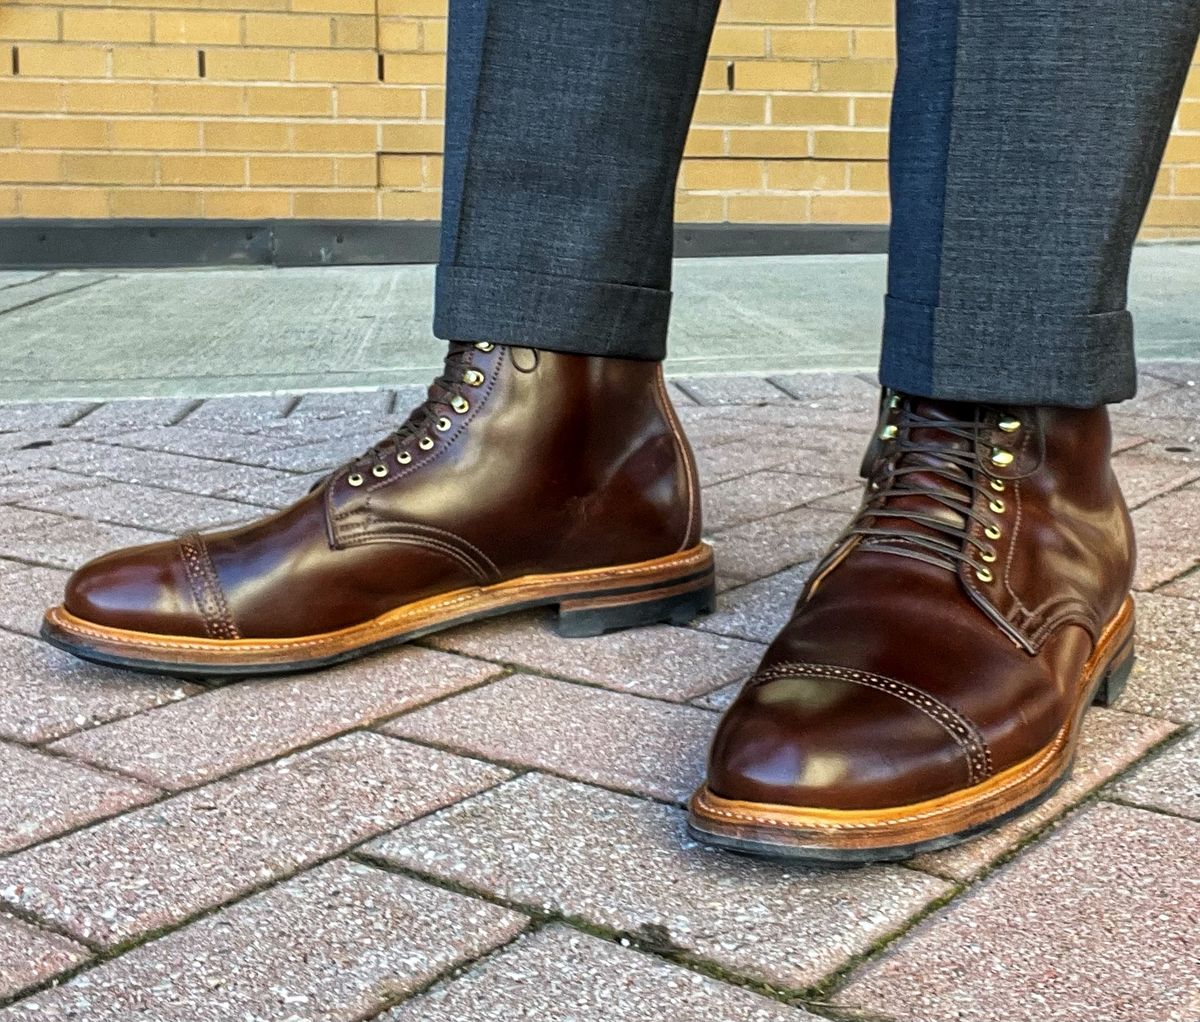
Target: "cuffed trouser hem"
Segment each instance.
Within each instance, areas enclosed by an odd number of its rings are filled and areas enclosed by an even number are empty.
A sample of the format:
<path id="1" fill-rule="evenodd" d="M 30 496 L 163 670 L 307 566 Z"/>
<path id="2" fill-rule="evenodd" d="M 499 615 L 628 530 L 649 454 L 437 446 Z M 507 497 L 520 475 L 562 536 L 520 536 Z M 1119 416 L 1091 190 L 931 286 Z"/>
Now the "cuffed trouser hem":
<path id="1" fill-rule="evenodd" d="M 887 297 L 880 375 L 882 385 L 916 396 L 997 404 L 1089 407 L 1126 400 L 1136 393 L 1136 375 L 1130 314 L 1124 310 L 1088 315 L 1063 315 L 1025 311 L 977 310 L 929 306 Z"/>
<path id="2" fill-rule="evenodd" d="M 671 291 L 503 269 L 441 265 L 436 271 L 434 334 L 446 340 L 489 341 L 591 356 L 657 360 L 665 358 Z"/>

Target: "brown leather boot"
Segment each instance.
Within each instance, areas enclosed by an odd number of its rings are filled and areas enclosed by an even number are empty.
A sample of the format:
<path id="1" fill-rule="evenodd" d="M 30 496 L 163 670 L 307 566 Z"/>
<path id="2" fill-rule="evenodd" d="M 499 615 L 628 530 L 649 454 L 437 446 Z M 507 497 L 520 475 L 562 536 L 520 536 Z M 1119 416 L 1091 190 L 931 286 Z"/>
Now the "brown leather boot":
<path id="1" fill-rule="evenodd" d="M 991 408 L 889 395 L 882 409 L 880 431 L 863 466 L 868 483 L 862 508 L 814 572 L 788 623 L 724 718 L 712 745 L 707 782 L 690 802 L 690 827 L 703 840 L 739 851 L 805 860 L 845 862 L 898 859 L 953 844 L 1025 811 L 1050 795 L 1069 774 L 1084 713 L 1091 702 L 1110 703 L 1133 663 L 1133 542 L 1130 518 L 1110 466 L 1110 429 L 1107 409 Z"/>
<path id="2" fill-rule="evenodd" d="M 661 621 L 682 623 L 713 606 L 712 550 L 700 541 L 698 487 L 692 455 L 667 397 L 658 363 L 571 355 L 500 345 L 455 343 L 426 400 L 396 432 L 282 512 L 242 528 L 122 550 L 92 561 L 70 577 L 63 605 L 47 611 L 42 632 L 46 640 L 81 657 L 131 668 L 194 675 L 264 674 L 321 667 L 457 624 L 517 609 L 557 605 L 561 633 L 576 636 Z"/>

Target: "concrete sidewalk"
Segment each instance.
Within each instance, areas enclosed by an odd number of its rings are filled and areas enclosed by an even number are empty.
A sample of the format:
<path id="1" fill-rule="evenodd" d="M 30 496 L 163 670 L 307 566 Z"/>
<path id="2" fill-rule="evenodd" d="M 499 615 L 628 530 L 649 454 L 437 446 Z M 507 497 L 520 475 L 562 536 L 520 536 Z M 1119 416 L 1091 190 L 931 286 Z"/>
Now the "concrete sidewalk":
<path id="1" fill-rule="evenodd" d="M 0 400 L 185 396 L 390 386 L 427 381 L 440 365 L 443 345 L 430 335 L 432 267 L 364 267 L 284 270 L 238 269 L 130 272 L 0 273 Z M 871 369 L 876 365 L 885 273 L 884 259 L 878 255 L 679 260 L 668 372 L 675 374 Z M 1138 319 L 1139 351 L 1142 358 L 1200 358 L 1200 246 L 1158 244 L 1136 250 L 1131 302 Z"/>
<path id="2" fill-rule="evenodd" d="M 302 494 L 317 475 L 374 442 L 412 398 L 409 392 L 0 405 L 0 1002 L 12 1022 L 234 1022 L 239 1019 L 290 1022 L 821 1022 L 1195 1022 L 1200 1016 L 1197 866 L 1200 847 L 1200 397 L 1195 363 L 1148 363 L 1138 399 L 1117 409 L 1118 469 L 1139 530 L 1139 665 L 1118 707 L 1090 711 L 1073 779 L 1035 813 L 968 844 L 901 864 L 833 872 L 766 864 L 702 849 L 684 836 L 682 803 L 697 780 L 716 715 L 759 659 L 810 568 L 858 500 L 857 467 L 876 393 L 858 374 L 681 377 L 671 386 L 701 464 L 708 536 L 716 547 L 722 589 L 717 613 L 688 627 L 658 626 L 587 640 L 560 640 L 541 614 L 461 628 L 321 674 L 217 684 L 135 675 L 76 662 L 35 640 L 42 606 L 57 600 L 70 567 L 108 548 L 257 516 Z"/>

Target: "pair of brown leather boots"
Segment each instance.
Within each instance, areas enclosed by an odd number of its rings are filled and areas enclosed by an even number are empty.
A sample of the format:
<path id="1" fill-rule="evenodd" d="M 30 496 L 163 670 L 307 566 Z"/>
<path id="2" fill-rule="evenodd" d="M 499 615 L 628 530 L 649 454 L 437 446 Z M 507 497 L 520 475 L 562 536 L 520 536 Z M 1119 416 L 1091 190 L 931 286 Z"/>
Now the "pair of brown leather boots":
<path id="1" fill-rule="evenodd" d="M 900 858 L 960 841 L 1040 802 L 1069 774 L 1083 716 L 1090 703 L 1113 700 L 1133 660 L 1132 529 L 1111 465 L 1107 410 L 989 407 L 885 394 L 861 508 L 812 574 L 789 621 L 717 728 L 705 783 L 690 802 L 690 825 L 700 839 L 735 850 L 811 861 L 854 862 Z M 656 622 L 684 623 L 714 607 L 713 552 L 701 539 L 699 486 L 693 458 L 655 363 L 569 355 L 500 345 L 455 343 L 426 400 L 397 431 L 284 511 L 242 528 L 115 552 L 83 566 L 69 581 L 63 604 L 47 612 L 42 634 L 55 645 L 101 663 L 181 675 L 251 675 L 319 668 L 478 618 L 530 607 L 557 606 L 560 632 L 577 637 Z"/>

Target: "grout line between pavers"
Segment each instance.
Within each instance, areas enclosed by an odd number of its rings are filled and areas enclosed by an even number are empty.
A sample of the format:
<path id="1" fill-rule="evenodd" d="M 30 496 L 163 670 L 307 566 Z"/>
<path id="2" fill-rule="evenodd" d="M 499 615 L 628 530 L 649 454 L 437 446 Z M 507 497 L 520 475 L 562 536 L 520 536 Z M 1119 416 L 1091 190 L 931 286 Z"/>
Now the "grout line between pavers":
<path id="1" fill-rule="evenodd" d="M 753 672 L 715 685 L 709 689 L 675 699 L 648 693 L 633 692 L 628 689 L 620 689 L 594 681 L 555 673 L 545 668 L 532 667 L 509 661 L 494 660 L 479 654 L 467 654 L 429 644 L 426 639 L 417 639 L 413 644 L 423 648 L 451 653 L 484 663 L 504 667 L 511 674 L 527 674 L 558 681 L 566 682 L 611 693 L 632 695 L 671 706 L 689 706 L 692 700 L 703 698 L 731 684 L 744 682 L 752 676 Z M 765 649 L 767 644 L 757 640 L 739 640 Z M 675 629 L 686 632 L 696 631 L 688 626 L 663 625 Z"/>
<path id="2" fill-rule="evenodd" d="M 637 931 L 624 931 L 601 925 L 586 918 L 517 899 L 507 898 L 487 889 L 422 871 L 419 867 L 402 865 L 368 851 L 356 851 L 350 857 L 367 865 L 464 896 L 474 898 L 530 917 L 539 923 L 539 929 L 558 922 L 580 932 L 682 967 L 728 985 L 750 990 L 775 1001 L 795 1006 L 805 991 L 798 988 L 782 988 L 736 973 L 716 962 L 691 953 L 681 948 L 677 950 L 655 944 Z M 395 830 L 400 831 L 410 824 L 405 824 Z M 501 783 L 512 783 L 516 777 Z"/>
<path id="3" fill-rule="evenodd" d="M 319 867 L 342 858 L 364 861 L 355 854 L 363 846 L 378 838 L 410 825 L 492 789 L 512 779 L 506 777 L 461 797 L 423 812 L 390 829 L 371 834 L 326 856 L 322 856 L 286 872 L 273 876 L 226 900 L 106 948 L 81 938 L 24 909 L 17 911 L 8 901 L 0 901 L 0 911 L 6 911 L 32 924 L 57 933 L 88 948 L 95 955 L 91 960 L 48 979 L 16 997 L 0 997 L 0 1009 L 82 973 L 119 958 L 128 952 L 176 932 Z"/>

